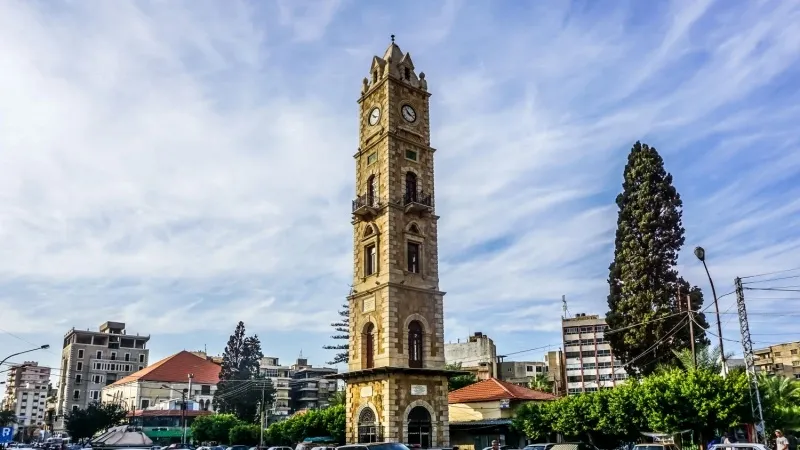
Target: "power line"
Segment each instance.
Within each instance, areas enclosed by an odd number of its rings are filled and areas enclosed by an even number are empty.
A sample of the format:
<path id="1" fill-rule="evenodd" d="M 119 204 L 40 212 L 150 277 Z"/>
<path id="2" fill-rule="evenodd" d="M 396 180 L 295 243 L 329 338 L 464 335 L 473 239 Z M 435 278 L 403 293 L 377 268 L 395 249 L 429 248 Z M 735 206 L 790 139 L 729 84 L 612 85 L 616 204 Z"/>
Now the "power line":
<path id="1" fill-rule="evenodd" d="M 748 285 L 752 284 L 769 282 L 774 281 L 778 281 L 783 280 L 800 278 L 800 275 L 791 275 L 793 276 L 780 277 L 763 280 L 749 281 L 751 282 L 741 283 L 744 285 Z"/>
<path id="2" fill-rule="evenodd" d="M 747 279 L 756 278 L 764 276 L 772 275 L 791 272 L 800 270 L 800 267 L 797 268 L 789 269 L 771 272 L 754 275 L 748 276 L 738 277 L 741 279 Z"/>

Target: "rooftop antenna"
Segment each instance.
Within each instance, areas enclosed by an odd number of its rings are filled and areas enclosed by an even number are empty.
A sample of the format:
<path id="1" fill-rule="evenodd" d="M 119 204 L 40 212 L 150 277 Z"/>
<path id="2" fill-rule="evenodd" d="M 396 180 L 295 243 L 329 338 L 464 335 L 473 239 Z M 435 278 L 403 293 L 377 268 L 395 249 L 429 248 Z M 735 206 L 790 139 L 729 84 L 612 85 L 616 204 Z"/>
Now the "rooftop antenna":
<path id="1" fill-rule="evenodd" d="M 566 296 L 562 294 L 562 319 L 566 319 L 569 318 L 569 312 L 567 304 Z"/>

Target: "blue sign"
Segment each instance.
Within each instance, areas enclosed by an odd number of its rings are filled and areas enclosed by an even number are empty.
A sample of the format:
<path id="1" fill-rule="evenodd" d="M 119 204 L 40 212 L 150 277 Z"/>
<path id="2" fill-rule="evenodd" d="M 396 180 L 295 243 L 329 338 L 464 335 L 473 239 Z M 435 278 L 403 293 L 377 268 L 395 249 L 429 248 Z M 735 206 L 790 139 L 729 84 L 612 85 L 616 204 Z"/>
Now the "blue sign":
<path id="1" fill-rule="evenodd" d="M 4 427 L 0 428 L 0 443 L 4 443 L 11 442 L 13 437 L 13 428 L 9 427 Z"/>

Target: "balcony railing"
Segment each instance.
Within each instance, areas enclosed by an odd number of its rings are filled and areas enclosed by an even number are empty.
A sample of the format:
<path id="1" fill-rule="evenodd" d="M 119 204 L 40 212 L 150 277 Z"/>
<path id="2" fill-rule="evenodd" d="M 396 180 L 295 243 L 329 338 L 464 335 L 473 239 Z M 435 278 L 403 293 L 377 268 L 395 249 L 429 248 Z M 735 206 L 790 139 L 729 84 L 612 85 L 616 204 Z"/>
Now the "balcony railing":
<path id="1" fill-rule="evenodd" d="M 375 215 L 380 207 L 380 200 L 377 196 L 365 194 L 357 197 L 352 201 L 352 213 L 357 216 L 361 217 Z"/>
<path id="2" fill-rule="evenodd" d="M 422 211 L 429 210 L 433 205 L 431 194 L 420 190 L 416 192 L 413 191 L 404 193 L 403 204 L 407 211 Z"/>

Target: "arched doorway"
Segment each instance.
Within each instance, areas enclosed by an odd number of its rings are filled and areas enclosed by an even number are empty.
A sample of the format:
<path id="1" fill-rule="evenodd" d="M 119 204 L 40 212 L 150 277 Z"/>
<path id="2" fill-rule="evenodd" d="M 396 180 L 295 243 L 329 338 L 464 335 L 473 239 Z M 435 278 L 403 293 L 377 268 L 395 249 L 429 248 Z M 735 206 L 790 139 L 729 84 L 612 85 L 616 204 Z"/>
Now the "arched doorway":
<path id="1" fill-rule="evenodd" d="M 422 406 L 416 406 L 408 413 L 408 444 L 417 444 L 422 448 L 429 448 L 431 445 L 431 418 L 430 414 L 426 408 Z"/>
<path id="2" fill-rule="evenodd" d="M 358 443 L 371 443 L 379 441 L 378 423 L 374 411 L 368 407 L 363 409 L 359 415 L 358 422 Z"/>

